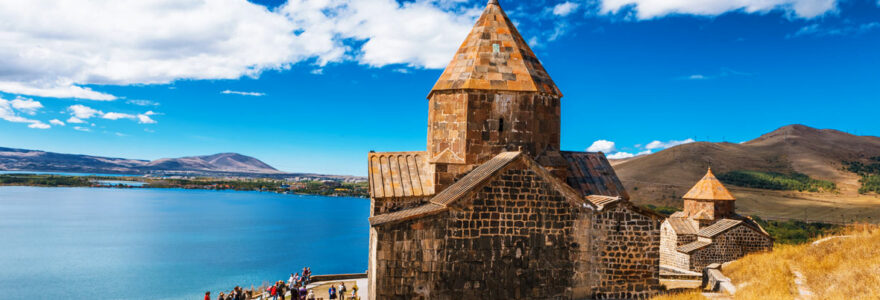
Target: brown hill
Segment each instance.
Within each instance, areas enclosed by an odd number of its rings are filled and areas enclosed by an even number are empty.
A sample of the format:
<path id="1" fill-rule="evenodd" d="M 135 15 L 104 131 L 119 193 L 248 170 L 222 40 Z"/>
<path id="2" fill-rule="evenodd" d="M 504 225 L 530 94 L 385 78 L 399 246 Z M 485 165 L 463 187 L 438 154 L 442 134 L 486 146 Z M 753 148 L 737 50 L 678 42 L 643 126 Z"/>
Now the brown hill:
<path id="1" fill-rule="evenodd" d="M 739 200 L 737 206 L 742 211 L 768 217 L 801 217 L 805 215 L 828 220 L 839 220 L 838 212 L 845 209 L 844 218 L 848 215 L 866 217 L 874 215 L 880 216 L 880 197 L 859 195 L 857 191 L 860 185 L 858 176 L 843 169 L 843 161 L 865 161 L 872 156 L 880 156 L 880 138 L 871 136 L 858 136 L 831 129 L 817 129 L 801 125 L 789 125 L 742 144 L 699 142 L 677 146 L 653 154 L 611 162 L 635 202 L 681 207 L 681 197 L 705 172 L 710 165 L 716 174 L 739 170 L 747 170 L 782 173 L 802 173 L 816 179 L 827 180 L 836 183 L 839 190 L 833 193 L 806 193 L 786 191 L 774 191 L 729 187 Z M 871 212 L 867 215 L 861 214 L 858 210 L 868 208 Z"/>

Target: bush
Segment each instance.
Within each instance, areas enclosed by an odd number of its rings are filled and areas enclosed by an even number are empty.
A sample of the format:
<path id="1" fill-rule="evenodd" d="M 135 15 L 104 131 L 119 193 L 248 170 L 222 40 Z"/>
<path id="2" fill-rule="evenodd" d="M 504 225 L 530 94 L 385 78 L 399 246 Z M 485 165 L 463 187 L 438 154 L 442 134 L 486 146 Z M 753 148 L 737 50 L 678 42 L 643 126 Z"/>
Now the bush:
<path id="1" fill-rule="evenodd" d="M 838 233 L 842 228 L 842 226 L 832 224 L 813 222 L 808 223 L 800 220 L 772 221 L 765 221 L 759 217 L 753 216 L 752 218 L 768 232 L 775 240 L 776 244 L 802 244 L 818 237 Z"/>

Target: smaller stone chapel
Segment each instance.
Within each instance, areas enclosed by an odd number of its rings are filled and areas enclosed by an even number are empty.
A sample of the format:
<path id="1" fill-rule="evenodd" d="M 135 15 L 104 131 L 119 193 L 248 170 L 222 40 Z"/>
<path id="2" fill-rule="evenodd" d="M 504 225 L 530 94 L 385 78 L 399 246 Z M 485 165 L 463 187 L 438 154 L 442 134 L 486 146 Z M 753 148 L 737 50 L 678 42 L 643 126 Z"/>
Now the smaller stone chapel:
<path id="1" fill-rule="evenodd" d="M 661 253 L 660 266 L 699 272 L 709 264 L 733 261 L 753 252 L 772 250 L 773 240 L 765 230 L 750 218 L 741 216 L 735 213 L 735 199 L 731 194 L 714 175 L 710 168 L 706 175 L 684 195 L 684 210 L 674 213 L 661 224 Z"/>

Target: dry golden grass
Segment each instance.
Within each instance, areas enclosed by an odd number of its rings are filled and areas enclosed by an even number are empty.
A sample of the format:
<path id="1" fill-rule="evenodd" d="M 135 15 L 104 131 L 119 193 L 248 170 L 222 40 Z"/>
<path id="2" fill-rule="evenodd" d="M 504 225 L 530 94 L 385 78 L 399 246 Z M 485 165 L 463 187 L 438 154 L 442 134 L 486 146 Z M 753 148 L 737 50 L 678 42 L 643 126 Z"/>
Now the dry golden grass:
<path id="1" fill-rule="evenodd" d="M 695 291 L 689 291 L 678 293 L 674 293 L 666 295 L 663 295 L 652 298 L 652 300 L 704 300 L 708 299 L 699 291 L 693 290 Z"/>
<path id="2" fill-rule="evenodd" d="M 845 238 L 833 238 L 816 245 L 811 243 L 794 246 L 785 245 L 775 248 L 772 252 L 749 255 L 732 263 L 723 271 L 738 288 L 735 299 L 792 299 L 799 293 L 792 270 L 798 270 L 806 281 L 804 286 L 815 294 L 817 299 L 880 299 L 880 229 L 875 225 L 857 225 L 844 231 Z"/>

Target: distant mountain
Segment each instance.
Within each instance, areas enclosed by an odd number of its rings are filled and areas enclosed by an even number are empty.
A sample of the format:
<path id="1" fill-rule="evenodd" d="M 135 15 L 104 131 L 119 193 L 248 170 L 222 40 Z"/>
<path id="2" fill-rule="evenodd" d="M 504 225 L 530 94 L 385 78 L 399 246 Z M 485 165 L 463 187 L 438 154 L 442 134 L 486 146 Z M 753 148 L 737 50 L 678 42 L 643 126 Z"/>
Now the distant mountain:
<path id="1" fill-rule="evenodd" d="M 757 212 L 775 211 L 780 213 L 805 214 L 802 209 L 823 207 L 824 212 L 839 214 L 843 209 L 851 209 L 855 212 L 871 210 L 873 215 L 880 216 L 880 201 L 871 200 L 874 196 L 858 196 L 859 176 L 844 169 L 843 161 L 857 161 L 868 162 L 871 157 L 880 156 L 880 138 L 872 136 L 858 136 L 832 129 L 817 129 L 802 125 L 789 125 L 742 144 L 699 142 L 681 145 L 652 154 L 611 162 L 635 202 L 675 206 L 681 207 L 681 196 L 706 173 L 706 169 L 710 166 L 716 175 L 732 171 L 756 171 L 788 174 L 797 173 L 805 174 L 812 178 L 834 182 L 839 189 L 836 193 L 813 194 L 788 191 L 771 191 L 733 187 L 732 191 L 736 197 L 747 201 L 738 201 L 738 205 Z"/>
<path id="2" fill-rule="evenodd" d="M 61 172 L 134 174 L 165 173 L 232 173 L 255 174 L 281 174 L 284 173 L 255 158 L 235 153 L 223 153 L 211 155 L 176 158 L 166 158 L 153 161 L 103 157 L 84 155 L 55 153 L 42 151 L 5 148 L 0 147 L 0 170 L 54 171 Z"/>

